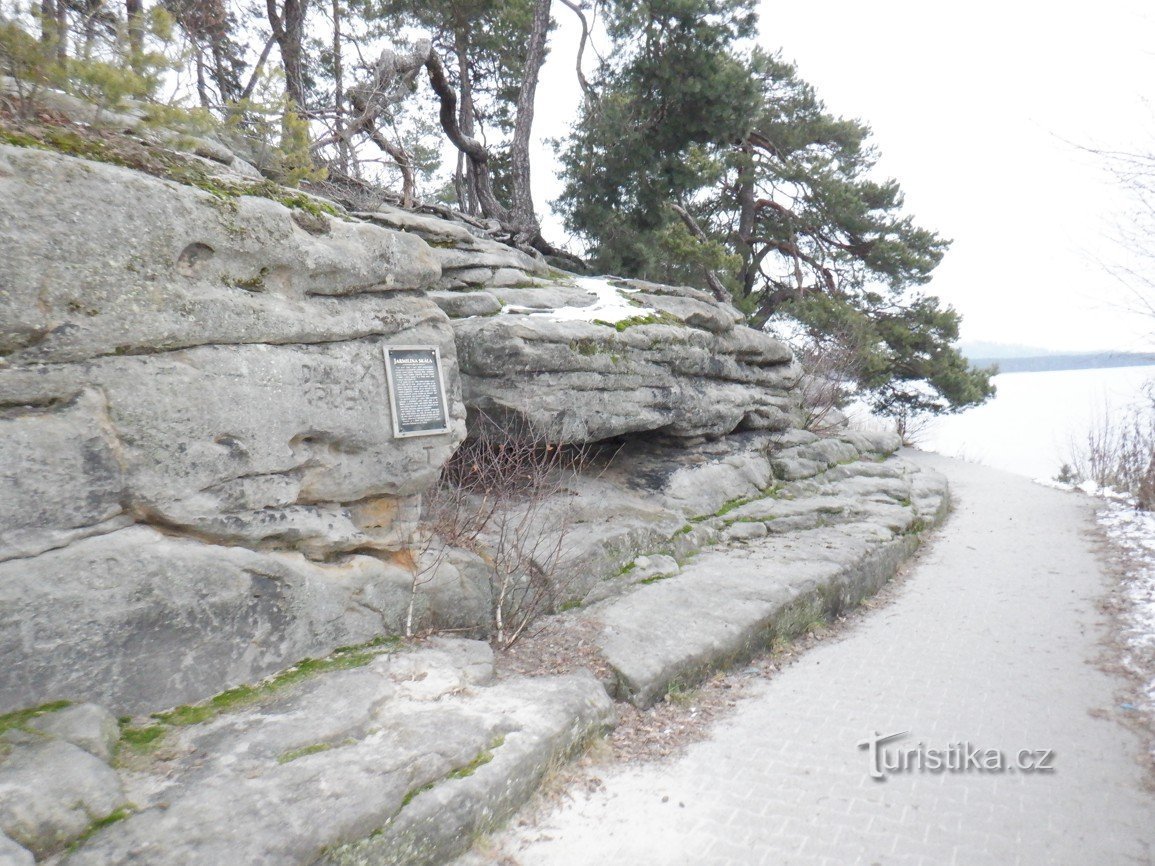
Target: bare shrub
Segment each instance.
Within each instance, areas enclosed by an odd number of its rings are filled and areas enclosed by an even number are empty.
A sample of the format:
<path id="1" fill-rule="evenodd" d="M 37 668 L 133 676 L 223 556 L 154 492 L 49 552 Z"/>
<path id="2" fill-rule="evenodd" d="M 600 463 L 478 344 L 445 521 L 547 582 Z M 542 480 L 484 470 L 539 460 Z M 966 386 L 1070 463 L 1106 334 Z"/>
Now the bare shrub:
<path id="1" fill-rule="evenodd" d="M 802 408 L 804 429 L 820 434 L 826 433 L 839 427 L 843 418 L 841 410 L 848 402 L 853 393 L 853 379 L 847 377 L 846 354 L 842 347 L 813 345 L 795 354 L 805 371 L 797 386 Z"/>
<path id="2" fill-rule="evenodd" d="M 555 611 L 574 575 L 566 563 L 565 542 L 575 516 L 569 486 L 589 463 L 592 453 L 589 447 L 556 444 L 525 430 L 511 432 L 484 418 L 477 433 L 463 444 L 442 469 L 440 481 L 424 498 L 423 549 L 437 552 L 414 571 L 407 629 L 412 632 L 413 601 L 421 585 L 429 581 L 451 546 L 479 555 L 492 569 L 492 626 L 494 643 L 505 649 L 515 643 L 538 616 Z"/>
<path id="3" fill-rule="evenodd" d="M 935 419 L 932 414 L 914 409 L 906 406 L 897 407 L 891 417 L 894 423 L 895 432 L 900 436 L 903 445 L 908 447 L 917 445 L 924 440 Z"/>
<path id="4" fill-rule="evenodd" d="M 842 427 L 844 417 L 841 411 L 850 402 L 856 391 L 856 384 L 862 372 L 863 354 L 855 335 L 847 331 L 835 330 L 817 337 L 809 334 L 796 333 L 788 339 L 804 372 L 795 388 L 802 407 L 804 429 L 822 435 Z"/>
<path id="5" fill-rule="evenodd" d="M 1114 413 L 1106 406 L 1102 419 L 1093 425 L 1081 446 L 1074 449 L 1064 473 L 1068 479 L 1091 482 L 1102 488 L 1108 488 L 1132 497 L 1137 507 L 1143 510 L 1155 509 L 1155 385 L 1149 382 L 1145 389 L 1145 403 L 1132 408 L 1120 417 L 1113 417 Z"/>

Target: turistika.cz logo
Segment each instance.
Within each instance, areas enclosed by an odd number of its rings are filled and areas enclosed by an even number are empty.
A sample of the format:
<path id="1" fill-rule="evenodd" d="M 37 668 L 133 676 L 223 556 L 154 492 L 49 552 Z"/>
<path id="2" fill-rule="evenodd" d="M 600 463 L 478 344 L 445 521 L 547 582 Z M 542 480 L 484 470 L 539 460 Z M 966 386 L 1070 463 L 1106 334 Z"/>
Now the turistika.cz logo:
<path id="1" fill-rule="evenodd" d="M 877 780 L 884 780 L 890 775 L 904 773 L 1043 773 L 1054 772 L 1054 751 L 1046 749 L 1021 749 L 1015 752 L 1005 752 L 999 749 L 979 747 L 967 742 L 952 743 L 942 748 L 931 748 L 922 742 L 904 748 L 889 744 L 909 734 L 908 730 L 889 734 L 875 734 L 857 743 L 859 748 L 868 750 L 870 775 Z"/>

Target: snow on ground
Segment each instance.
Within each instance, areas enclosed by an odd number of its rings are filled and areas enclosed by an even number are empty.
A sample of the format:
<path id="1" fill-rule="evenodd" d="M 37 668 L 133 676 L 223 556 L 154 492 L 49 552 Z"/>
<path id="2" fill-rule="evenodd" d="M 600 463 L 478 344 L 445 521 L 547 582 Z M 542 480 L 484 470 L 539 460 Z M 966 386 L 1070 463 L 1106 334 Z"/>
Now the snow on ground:
<path id="1" fill-rule="evenodd" d="M 591 293 L 596 299 L 592 304 L 585 306 L 566 306 L 551 310 L 545 310 L 508 304 L 502 312 L 549 318 L 556 321 L 598 321 L 613 324 L 632 318 L 656 315 L 656 310 L 638 305 L 627 296 L 640 290 L 612 284 L 619 278 L 611 277 L 580 277 L 573 280 L 573 284 Z"/>
<path id="2" fill-rule="evenodd" d="M 1126 648 L 1122 663 L 1141 678 L 1145 685 L 1142 710 L 1149 714 L 1155 714 L 1155 513 L 1140 511 L 1118 497 L 1104 499 L 1104 507 L 1098 512 L 1098 522 L 1108 536 L 1125 554 L 1125 573 L 1121 588 L 1126 607 L 1123 613 L 1123 641 Z"/>

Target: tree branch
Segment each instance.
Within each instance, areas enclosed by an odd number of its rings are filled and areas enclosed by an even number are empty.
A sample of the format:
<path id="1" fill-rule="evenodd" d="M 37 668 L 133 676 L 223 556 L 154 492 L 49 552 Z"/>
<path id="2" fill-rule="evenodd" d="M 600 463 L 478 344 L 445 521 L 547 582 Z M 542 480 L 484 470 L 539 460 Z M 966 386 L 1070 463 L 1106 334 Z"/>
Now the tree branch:
<path id="1" fill-rule="evenodd" d="M 252 70 L 249 80 L 240 95 L 238 101 L 242 102 L 250 98 L 269 55 L 276 39 L 275 35 L 271 35 L 266 41 L 262 51 Z"/>
<path id="2" fill-rule="evenodd" d="M 582 32 L 575 60 L 577 80 L 586 98 L 595 98 L 596 95 L 584 74 L 583 67 L 584 52 L 590 35 L 590 28 L 584 12 L 580 5 L 572 0 L 560 0 L 564 5 L 575 13 L 581 24 Z"/>
<path id="3" fill-rule="evenodd" d="M 707 243 L 709 238 L 686 208 L 679 204 L 671 202 L 670 206 L 693 236 L 702 243 Z M 732 300 L 730 294 L 714 272 L 708 268 L 704 268 L 706 281 L 712 293 L 718 301 L 728 302 Z"/>
<path id="4" fill-rule="evenodd" d="M 448 81 L 444 67 L 438 55 L 431 48 L 425 64 L 431 85 L 440 102 L 439 119 L 444 130 L 451 141 L 468 159 L 477 179 L 477 194 L 484 215 L 504 222 L 508 217 L 507 211 L 497 200 L 493 193 L 488 163 L 489 155 L 485 147 L 475 139 L 464 134 L 458 122 L 457 113 L 457 95 Z"/>

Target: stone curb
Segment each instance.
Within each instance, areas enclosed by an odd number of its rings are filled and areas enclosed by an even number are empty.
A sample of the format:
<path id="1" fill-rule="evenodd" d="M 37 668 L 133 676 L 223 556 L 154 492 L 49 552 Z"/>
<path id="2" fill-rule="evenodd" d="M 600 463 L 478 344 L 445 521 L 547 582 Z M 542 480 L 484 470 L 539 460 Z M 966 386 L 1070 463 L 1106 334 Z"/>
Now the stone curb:
<path id="1" fill-rule="evenodd" d="M 738 664 L 776 642 L 794 637 L 821 619 L 827 619 L 873 595 L 919 547 L 924 533 L 941 522 L 949 509 L 949 495 L 943 477 L 916 471 L 912 477 L 912 528 L 882 538 L 878 526 L 867 521 L 851 522 L 752 540 L 742 556 L 731 550 L 709 551 L 680 573 L 591 608 L 589 617 L 603 626 L 599 646 L 614 672 L 614 680 L 604 684 L 614 697 L 645 709 L 663 698 L 673 687 L 690 687 L 713 671 Z"/>

